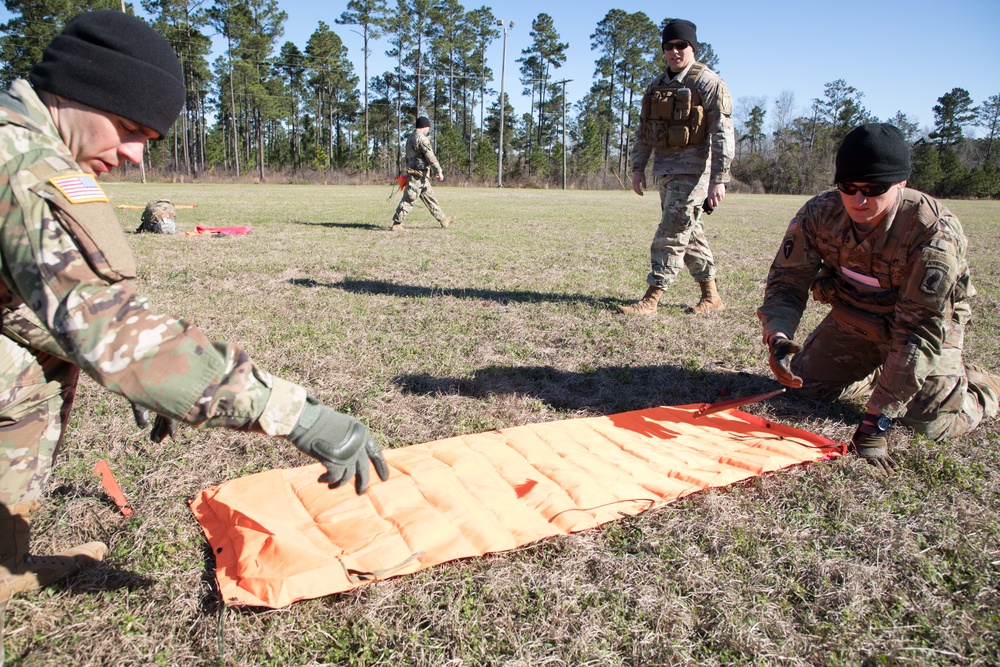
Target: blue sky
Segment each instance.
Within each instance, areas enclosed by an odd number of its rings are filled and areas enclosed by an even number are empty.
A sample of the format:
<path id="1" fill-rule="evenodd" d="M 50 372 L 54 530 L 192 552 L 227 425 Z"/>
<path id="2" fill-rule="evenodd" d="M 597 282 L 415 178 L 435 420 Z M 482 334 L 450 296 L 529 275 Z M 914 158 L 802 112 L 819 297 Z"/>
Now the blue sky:
<path id="1" fill-rule="evenodd" d="M 711 43 L 720 59 L 719 69 L 738 105 L 752 98 L 766 98 L 769 104 L 785 90 L 794 93 L 797 114 L 805 114 L 813 99 L 823 95 L 824 84 L 840 78 L 864 93 L 863 101 L 868 110 L 885 120 L 901 110 L 925 128 L 933 126 L 933 107 L 939 97 L 957 86 L 967 90 L 976 104 L 1000 92 L 1000 0 L 872 0 L 852 5 L 804 0 L 775 0 L 765 3 L 729 0 L 716 0 L 669 11 L 697 23 L 699 39 Z M 592 83 L 596 53 L 590 49 L 590 34 L 612 6 L 630 12 L 643 11 L 657 24 L 664 16 L 653 3 L 626 0 L 547 2 L 511 0 L 501 3 L 476 0 L 464 2 L 467 11 L 487 4 L 497 17 L 516 24 L 508 33 L 506 89 L 518 114 L 527 112 L 528 98 L 521 98 L 517 59 L 530 43 L 531 22 L 541 11 L 551 15 L 562 42 L 569 42 L 566 65 L 554 72 L 556 79 L 573 79 L 567 86 L 567 105 L 577 102 L 587 91 Z M 302 49 L 321 19 L 343 38 L 359 76 L 363 73 L 362 40 L 349 26 L 335 25 L 335 20 L 346 8 L 347 0 L 319 4 L 312 0 L 279 0 L 279 6 L 289 15 L 282 41 L 292 41 Z M 388 44 L 375 41 L 369 69 L 374 76 L 394 65 L 384 54 Z M 502 38 L 491 46 L 487 57 L 496 75 L 492 88 L 500 90 Z"/>

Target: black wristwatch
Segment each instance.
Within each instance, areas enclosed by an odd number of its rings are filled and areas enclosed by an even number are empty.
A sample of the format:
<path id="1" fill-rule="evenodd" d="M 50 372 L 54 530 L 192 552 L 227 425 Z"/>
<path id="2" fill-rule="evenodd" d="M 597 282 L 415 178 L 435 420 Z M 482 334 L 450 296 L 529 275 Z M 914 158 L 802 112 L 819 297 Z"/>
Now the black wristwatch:
<path id="1" fill-rule="evenodd" d="M 892 420 L 883 414 L 881 414 L 876 417 L 874 415 L 866 414 L 862 421 L 863 424 L 874 429 L 874 434 L 880 435 L 883 434 L 891 428 L 892 424 Z"/>

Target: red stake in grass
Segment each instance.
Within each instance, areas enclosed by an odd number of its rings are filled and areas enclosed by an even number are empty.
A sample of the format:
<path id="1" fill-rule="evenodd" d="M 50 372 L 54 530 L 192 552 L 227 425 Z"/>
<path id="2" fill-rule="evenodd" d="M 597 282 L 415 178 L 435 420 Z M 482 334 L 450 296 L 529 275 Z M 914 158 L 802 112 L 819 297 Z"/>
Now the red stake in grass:
<path id="1" fill-rule="evenodd" d="M 133 512 L 127 501 L 121 488 L 117 482 L 106 460 L 101 459 L 95 466 L 93 472 L 95 476 L 100 476 L 104 489 L 113 500 L 124 516 L 127 518 L 132 516 Z"/>

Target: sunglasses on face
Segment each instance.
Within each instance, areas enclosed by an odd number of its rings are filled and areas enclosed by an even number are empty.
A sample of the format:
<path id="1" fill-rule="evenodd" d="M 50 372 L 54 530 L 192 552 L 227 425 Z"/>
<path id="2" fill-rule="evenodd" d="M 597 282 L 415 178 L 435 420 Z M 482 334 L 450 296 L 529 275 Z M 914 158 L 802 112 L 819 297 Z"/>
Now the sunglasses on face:
<path id="1" fill-rule="evenodd" d="M 878 183 L 874 184 L 860 185 L 849 183 L 837 183 L 837 188 L 846 195 L 852 196 L 859 192 L 865 197 L 875 197 L 886 193 L 894 184 L 884 184 Z"/>
<path id="2" fill-rule="evenodd" d="M 670 42 L 666 43 L 663 47 L 665 51 L 669 51 L 673 50 L 682 51 L 689 47 L 691 43 L 681 40 L 683 41 Z"/>

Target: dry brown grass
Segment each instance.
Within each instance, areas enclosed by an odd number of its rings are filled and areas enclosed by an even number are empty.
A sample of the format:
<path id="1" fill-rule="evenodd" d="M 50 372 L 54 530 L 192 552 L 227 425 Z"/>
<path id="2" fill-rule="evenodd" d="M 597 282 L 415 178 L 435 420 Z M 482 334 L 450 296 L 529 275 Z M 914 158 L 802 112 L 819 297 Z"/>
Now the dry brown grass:
<path id="1" fill-rule="evenodd" d="M 3 613 L 7 665 L 547 665 L 719 665 L 996 664 L 1000 613 L 1000 429 L 995 421 L 962 440 L 938 444 L 891 434 L 904 471 L 887 480 L 853 458 L 795 469 L 686 499 L 667 508 L 599 529 L 480 559 L 460 562 L 276 611 L 223 608 L 214 586 L 211 554 L 184 500 L 201 489 L 253 471 L 307 463 L 290 445 L 256 436 L 181 427 L 176 440 L 154 446 L 133 425 L 126 403 L 86 381 L 33 540 L 38 553 L 100 538 L 112 547 L 107 563 L 57 588 L 14 598 Z M 689 275 L 677 280 L 655 320 L 622 319 L 612 306 L 641 296 L 658 205 L 654 194 L 438 188 L 445 211 L 460 216 L 451 230 L 440 230 L 424 210 L 415 210 L 408 235 L 384 232 L 398 198 L 387 187 L 257 186 L 121 184 L 107 186 L 117 204 L 166 197 L 198 208 L 181 212 L 180 226 L 250 224 L 256 233 L 244 238 L 130 236 L 142 266 L 140 284 L 158 309 L 186 316 L 214 337 L 239 343 L 266 369 L 303 384 L 322 399 L 365 420 L 387 448 L 526 423 L 759 393 L 773 388 L 755 317 L 767 269 L 785 226 L 804 198 L 734 195 L 709 219 L 708 234 L 717 256 L 726 311 L 702 319 L 682 315 L 682 307 L 698 296 Z M 968 340 L 968 358 L 1000 367 L 1000 233 L 997 202 L 953 202 L 971 239 L 974 278 L 980 291 Z M 748 410 L 838 439 L 849 438 L 859 407 L 777 399 Z M 107 458 L 137 513 L 125 520 L 105 497 L 90 470 L 99 458 Z M 138 212 L 120 211 L 123 228 L 135 229 Z"/>

